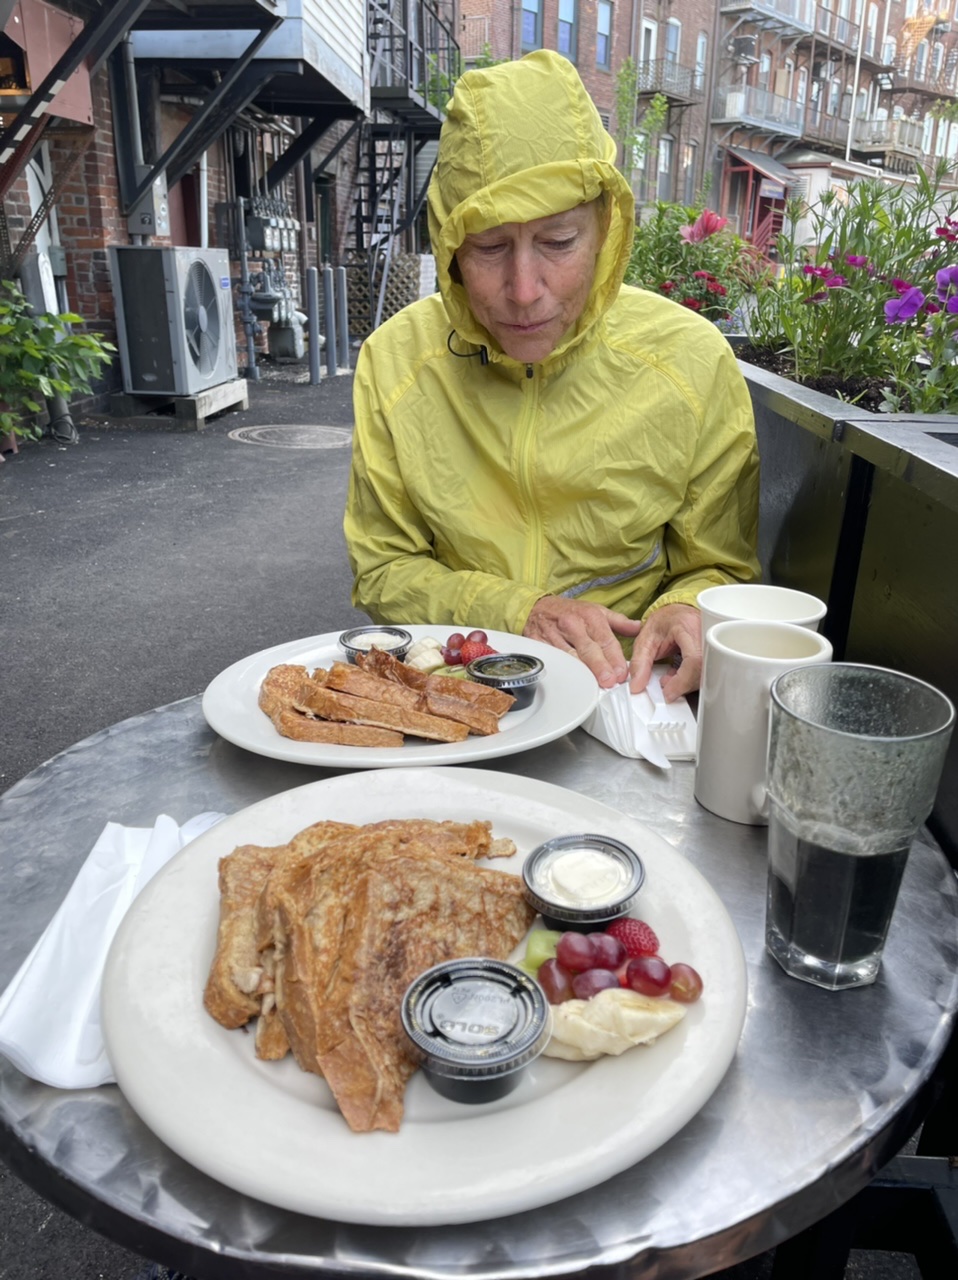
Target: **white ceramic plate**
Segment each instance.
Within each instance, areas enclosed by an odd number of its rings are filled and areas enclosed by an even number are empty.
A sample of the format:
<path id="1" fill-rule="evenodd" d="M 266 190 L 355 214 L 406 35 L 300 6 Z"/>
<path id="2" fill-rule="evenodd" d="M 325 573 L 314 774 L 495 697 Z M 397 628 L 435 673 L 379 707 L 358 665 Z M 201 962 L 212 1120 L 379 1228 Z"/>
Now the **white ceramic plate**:
<path id="1" fill-rule="evenodd" d="M 229 742 L 259 754 L 292 762 L 349 769 L 462 763 L 505 756 L 550 742 L 580 725 L 593 710 L 600 692 L 595 678 L 580 660 L 548 644 L 492 630 L 488 641 L 498 652 L 520 652 L 540 657 L 546 666 L 530 706 L 503 716 L 498 734 L 447 744 L 412 738 L 399 748 L 374 748 L 300 742 L 282 737 L 256 703 L 261 682 L 271 667 L 288 662 L 312 668 L 346 660 L 338 645 L 339 632 L 303 639 L 261 651 L 230 666 L 210 683 L 203 696 L 202 709 L 208 724 Z M 416 640 L 431 635 L 442 641 L 456 629 L 448 626 L 404 625 Z"/>
<path id="2" fill-rule="evenodd" d="M 643 825 L 595 801 L 547 783 L 485 770 L 439 768 L 350 774 L 310 784 L 269 798 L 221 822 L 178 854 L 138 897 L 122 922 L 107 960 L 102 991 L 102 1015 L 108 1053 L 122 1092 L 149 1127 L 188 1162 L 238 1191 L 290 1210 L 355 1223 L 405 1226 L 477 1221 L 531 1209 L 596 1185 L 657 1149 L 697 1114 L 722 1079 L 735 1053 L 745 1015 L 745 962 L 735 926 L 711 886 L 670 845 Z M 519 853 L 494 865 L 516 871 L 531 848 L 556 834 L 590 831 L 609 834 L 631 844 L 645 860 L 647 875 L 637 912 L 657 930 L 665 959 L 690 961 L 703 975 L 705 992 L 678 1026 L 652 1045 L 584 1065 L 538 1058 L 514 1092 L 498 1102 L 474 1107 L 437 1096 L 419 1072 L 407 1085 L 405 1118 L 399 1134 L 353 1134 L 344 1123 L 323 1080 L 299 1071 L 291 1059 L 272 1064 L 255 1059 L 252 1033 L 224 1030 L 204 1012 L 201 997 L 216 941 L 218 859 L 242 843 L 277 844 L 319 819 L 367 821 L 409 816 L 492 821 L 495 834 L 515 839 Z"/>

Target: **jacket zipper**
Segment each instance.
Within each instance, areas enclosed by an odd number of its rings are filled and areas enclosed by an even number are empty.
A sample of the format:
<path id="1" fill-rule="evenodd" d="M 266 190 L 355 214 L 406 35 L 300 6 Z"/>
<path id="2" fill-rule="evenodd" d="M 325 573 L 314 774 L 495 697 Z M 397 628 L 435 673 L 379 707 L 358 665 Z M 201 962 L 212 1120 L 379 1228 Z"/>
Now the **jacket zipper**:
<path id="1" fill-rule="evenodd" d="M 535 422 L 538 404 L 538 383 L 534 379 L 534 365 L 526 365 L 526 381 L 523 387 L 524 406 L 517 436 L 517 456 L 519 485 L 529 517 L 529 525 L 525 556 L 524 577 L 525 581 L 538 585 L 541 568 L 541 546 L 542 534 L 540 514 L 535 498 L 531 477 L 535 448 Z"/>

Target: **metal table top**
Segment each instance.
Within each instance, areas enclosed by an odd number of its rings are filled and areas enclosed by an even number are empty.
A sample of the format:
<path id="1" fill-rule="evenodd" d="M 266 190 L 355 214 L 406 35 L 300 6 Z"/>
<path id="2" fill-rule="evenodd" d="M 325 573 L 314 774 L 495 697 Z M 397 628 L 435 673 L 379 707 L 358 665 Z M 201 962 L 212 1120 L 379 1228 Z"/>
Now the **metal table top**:
<path id="1" fill-rule="evenodd" d="M 657 1280 L 698 1277 L 753 1256 L 822 1217 L 858 1190 L 902 1145 L 920 1120 L 923 1090 L 947 1042 L 958 1001 L 958 887 L 944 857 L 929 844 L 918 844 L 909 860 L 879 979 L 874 986 L 836 994 L 789 979 L 764 952 L 765 831 L 723 822 L 694 803 L 690 763 L 665 771 L 619 757 L 580 730 L 546 746 L 491 762 L 488 767 L 558 784 L 620 809 L 652 827 L 703 872 L 720 895 L 739 929 L 748 965 L 749 1007 L 739 1051 L 726 1077 L 702 1111 L 666 1145 L 626 1173 L 554 1205 L 475 1225 L 422 1228 L 357 1227 L 289 1213 L 237 1194 L 190 1167 L 147 1131 L 115 1087 L 63 1092 L 29 1081 L 0 1055 L 0 1152 L 17 1173 L 45 1195 L 117 1241 L 206 1280 L 333 1274 L 486 1280 L 567 1274 L 602 1265 Z M 181 822 L 203 809 L 234 811 L 269 795 L 334 773 L 253 756 L 217 737 L 205 724 L 197 697 L 115 724 L 42 765 L 0 798 L 0 989 L 5 986 L 62 899 L 106 820 L 147 827 L 161 811 Z"/>

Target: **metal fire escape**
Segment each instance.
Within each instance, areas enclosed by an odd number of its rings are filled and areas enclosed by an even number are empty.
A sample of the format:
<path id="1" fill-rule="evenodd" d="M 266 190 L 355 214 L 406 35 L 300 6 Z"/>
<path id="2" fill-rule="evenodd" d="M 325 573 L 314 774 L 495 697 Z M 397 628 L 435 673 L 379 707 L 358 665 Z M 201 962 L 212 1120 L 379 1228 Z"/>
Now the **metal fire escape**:
<path id="1" fill-rule="evenodd" d="M 410 238 L 409 233 L 423 209 L 430 166 L 416 163 L 427 143 L 438 139 L 444 105 L 459 69 L 459 49 L 449 20 L 435 0 L 368 0 L 368 35 L 370 59 L 371 115 L 353 126 L 353 137 L 358 161 L 352 208 L 350 256 L 362 268 L 368 290 L 370 328 L 376 328 L 383 318 L 391 263 Z"/>

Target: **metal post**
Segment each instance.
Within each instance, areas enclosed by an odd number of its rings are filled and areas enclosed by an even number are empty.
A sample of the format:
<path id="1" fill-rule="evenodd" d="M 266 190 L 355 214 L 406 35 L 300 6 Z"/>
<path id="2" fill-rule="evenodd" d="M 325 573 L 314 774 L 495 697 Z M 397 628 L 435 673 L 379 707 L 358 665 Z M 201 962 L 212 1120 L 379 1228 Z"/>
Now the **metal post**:
<path id="1" fill-rule="evenodd" d="M 307 272 L 307 330 L 309 346 L 308 356 L 309 360 L 309 385 L 317 385 L 321 382 L 320 359 L 319 301 L 319 273 L 317 267 L 308 267 Z"/>
<path id="2" fill-rule="evenodd" d="M 336 292 L 337 332 L 339 364 L 340 369 L 348 371 L 350 367 L 348 317 L 347 280 L 346 267 L 339 266 L 336 270 Z"/>
<path id="3" fill-rule="evenodd" d="M 335 323 L 334 275 L 332 266 L 326 265 L 323 269 L 323 290 L 324 298 L 326 371 L 328 375 L 335 375 L 337 371 L 337 349 Z"/>

